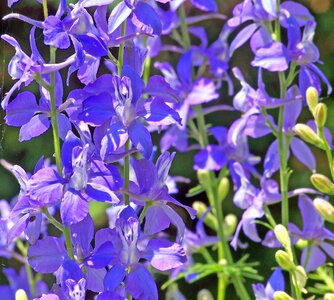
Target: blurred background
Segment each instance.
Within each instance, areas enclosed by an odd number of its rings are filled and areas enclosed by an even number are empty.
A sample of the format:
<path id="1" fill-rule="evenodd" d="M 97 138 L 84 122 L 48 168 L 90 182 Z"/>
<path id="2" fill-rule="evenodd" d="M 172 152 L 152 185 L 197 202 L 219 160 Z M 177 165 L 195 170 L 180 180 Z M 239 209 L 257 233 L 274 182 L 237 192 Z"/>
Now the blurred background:
<path id="1" fill-rule="evenodd" d="M 3 118 L 4 114 L 0 111 L 0 158 L 4 159 L 13 164 L 18 164 L 28 171 L 32 171 L 37 161 L 41 156 L 52 157 L 53 152 L 52 135 L 50 130 L 45 134 L 28 142 L 19 143 L 18 138 L 18 128 L 5 126 Z M 307 0 L 298 2 L 308 7 L 316 19 L 318 24 L 314 40 L 319 49 L 321 60 L 325 63 L 320 67 L 334 87 L 334 6 L 332 0 Z M 179 194 L 174 197 L 188 206 L 196 200 L 206 201 L 205 196 L 201 194 L 195 198 L 186 198 L 185 195 L 189 188 L 196 185 L 196 174 L 193 168 L 193 156 L 195 152 L 177 154 L 171 171 L 171 175 L 183 176 L 191 179 L 191 185 L 179 184 Z M 268 278 L 274 262 L 273 256 L 274 252 L 262 247 L 257 244 L 250 243 L 250 247 L 235 254 L 236 258 L 240 257 L 246 252 L 250 253 L 252 261 L 260 260 L 259 273 Z M 30 25 L 14 19 L 7 21 L 1 21 L 0 29 L 2 34 L 8 34 L 14 36 L 20 43 L 26 53 L 31 54 L 28 40 Z M 39 20 L 43 19 L 42 6 L 35 0 L 21 0 L 13 9 L 9 9 L 5 0 L 0 0 L 0 18 L 11 12 L 19 12 L 31 18 Z M 0 45 L 0 99 L 4 96 L 14 82 L 7 73 L 7 66 L 15 52 L 13 48 L 1 40 Z M 257 77 L 257 72 L 249 66 L 252 56 L 247 45 L 236 52 L 229 66 L 238 66 L 245 75 L 247 81 L 256 87 Z M 19 186 L 15 178 L 7 171 L 0 166 L 0 199 L 10 200 L 19 192 Z M 310 172 L 297 162 L 294 158 L 290 158 L 290 166 L 294 171 L 290 181 L 290 189 L 301 187 L 310 187 Z M 190 288 L 183 281 L 181 289 L 188 299 L 194 299 L 194 292 L 204 287 L 214 290 L 216 282 L 210 277 L 201 281 Z M 240 115 L 236 113 L 230 113 L 218 112 L 208 117 L 208 122 L 214 125 L 228 126 Z M 269 136 L 255 141 L 250 138 L 251 152 L 263 158 L 273 138 Z M 219 21 L 200 23 L 200 25 L 205 27 L 210 41 L 213 42 L 218 36 L 225 22 Z M 103 206 L 98 206 L 92 209 L 93 216 L 97 222 L 97 227 L 105 226 L 107 222 Z M 240 1 L 228 0 L 218 0 L 221 12 L 230 18 L 232 9 Z M 268 91 L 272 96 L 276 96 L 279 90 L 277 77 L 268 75 L 265 79 Z M 320 151 L 312 148 L 317 157 L 318 171 L 328 175 L 326 158 Z M 333 101 L 330 97 L 323 100 L 329 107 L 329 116 L 327 125 L 334 134 L 334 107 Z M 242 211 L 232 205 L 232 191 L 227 199 L 224 213 L 234 213 L 240 216 Z M 290 203 L 291 215 L 299 225 L 300 217 L 298 213 L 297 199 L 293 199 Z M 37 31 L 36 40 L 43 55 L 48 61 L 48 49 L 43 46 L 43 38 L 40 31 Z M 226 86 L 222 86 L 220 103 L 231 104 L 233 98 L 227 95 Z M 177 56 L 165 53 L 159 57 L 159 61 L 168 60 L 176 63 Z M 82 87 L 73 75 L 70 86 L 65 92 L 64 98 L 70 89 Z M 51 13 L 57 9 L 58 0 L 48 0 Z M 310 113 L 305 109 L 300 121 L 305 122 L 311 118 Z M 189 14 L 199 13 L 187 5 L 187 10 Z M 157 145 L 162 135 L 155 134 L 154 139 Z M 274 210 L 274 215 L 279 216 L 279 204 Z M 28 89 L 37 92 L 37 86 L 33 84 Z M 258 226 L 261 236 L 265 233 L 262 226 Z M 193 228 L 194 224 L 188 220 L 189 227 Z M 241 88 L 236 81 L 236 91 Z M 0 284 L 2 278 L 0 269 Z M 167 277 L 161 277 L 163 281 Z M 240 239 L 244 239 L 243 234 Z"/>

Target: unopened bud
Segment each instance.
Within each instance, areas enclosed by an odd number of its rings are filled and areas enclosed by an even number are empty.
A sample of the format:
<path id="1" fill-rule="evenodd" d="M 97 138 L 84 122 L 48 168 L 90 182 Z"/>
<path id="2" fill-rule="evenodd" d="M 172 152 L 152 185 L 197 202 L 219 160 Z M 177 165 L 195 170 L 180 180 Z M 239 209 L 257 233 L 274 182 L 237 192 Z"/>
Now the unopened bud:
<path id="1" fill-rule="evenodd" d="M 195 209 L 197 214 L 197 217 L 200 218 L 202 217 L 205 212 L 206 212 L 208 208 L 207 208 L 206 204 L 200 201 L 195 201 L 192 205 L 193 209 Z"/>
<path id="2" fill-rule="evenodd" d="M 197 296 L 197 300 L 214 300 L 214 299 L 211 293 L 208 289 L 204 289 L 200 290 Z"/>
<path id="3" fill-rule="evenodd" d="M 297 248 L 301 250 L 305 248 L 306 246 L 307 248 L 308 242 L 306 240 L 302 239 L 298 239 L 297 243 L 295 245 Z"/>
<path id="4" fill-rule="evenodd" d="M 281 268 L 285 270 L 290 270 L 294 268 L 294 264 L 292 260 L 291 259 L 290 255 L 286 252 L 282 250 L 278 250 L 275 254 L 275 257 L 276 261 Z"/>
<path id="5" fill-rule="evenodd" d="M 227 177 L 223 177 L 220 181 L 218 185 L 217 191 L 218 201 L 221 202 L 225 199 L 228 194 L 230 185 L 229 181 Z"/>
<path id="6" fill-rule="evenodd" d="M 323 149 L 324 148 L 324 144 L 320 137 L 314 132 L 312 128 L 307 125 L 299 123 L 295 125 L 294 129 L 298 136 L 305 141 L 318 147 Z"/>
<path id="7" fill-rule="evenodd" d="M 217 223 L 216 219 L 213 215 L 212 213 L 208 212 L 208 208 L 203 202 L 199 201 L 195 201 L 192 206 L 196 211 L 197 215 L 198 218 L 200 219 L 206 212 L 206 215 L 203 221 L 207 226 L 214 230 L 218 229 L 217 228 Z"/>
<path id="8" fill-rule="evenodd" d="M 224 235 L 227 237 L 232 235 L 235 231 L 238 221 L 237 217 L 233 214 L 229 214 L 225 216 L 224 221 L 224 225 L 223 227 L 224 231 Z"/>
<path id="9" fill-rule="evenodd" d="M 210 182 L 210 176 L 209 171 L 203 170 L 198 170 L 197 172 L 197 176 L 200 184 L 204 186 L 205 188 Z"/>
<path id="10" fill-rule="evenodd" d="M 290 248 L 290 239 L 289 234 L 286 228 L 281 224 L 279 224 L 275 226 L 274 231 L 275 235 L 278 240 L 282 245 L 283 247 L 287 249 Z"/>
<path id="11" fill-rule="evenodd" d="M 310 109 L 312 113 L 314 109 L 318 103 L 319 99 L 318 97 L 318 93 L 317 89 L 313 87 L 309 87 L 306 92 L 306 99 L 309 109 Z"/>
<path id="12" fill-rule="evenodd" d="M 322 103 L 318 103 L 314 110 L 314 118 L 317 126 L 321 128 L 324 127 L 325 124 L 327 120 L 327 112 L 328 108 L 327 108 L 326 104 Z"/>
<path id="13" fill-rule="evenodd" d="M 312 175 L 311 176 L 311 181 L 315 188 L 319 190 L 321 192 L 325 194 L 334 194 L 334 184 L 329 178 L 324 175 L 317 173 Z"/>
<path id="14" fill-rule="evenodd" d="M 329 222 L 334 223 L 334 208 L 332 204 L 325 200 L 320 198 L 316 198 L 313 202 L 316 209 L 319 213 L 325 220 Z"/>
<path id="15" fill-rule="evenodd" d="M 324 296 L 324 300 L 334 300 L 334 293 L 326 293 Z"/>
<path id="16" fill-rule="evenodd" d="M 28 300 L 28 298 L 26 292 L 22 289 L 18 289 L 15 294 L 15 300 Z"/>
<path id="17" fill-rule="evenodd" d="M 297 283 L 300 289 L 302 290 L 305 286 L 308 278 L 304 268 L 303 267 L 299 265 L 300 266 L 297 266 L 295 270 L 296 270 Z"/>
<path id="18" fill-rule="evenodd" d="M 286 292 L 282 291 L 276 291 L 273 296 L 274 300 L 294 300 L 293 298 L 289 296 Z"/>

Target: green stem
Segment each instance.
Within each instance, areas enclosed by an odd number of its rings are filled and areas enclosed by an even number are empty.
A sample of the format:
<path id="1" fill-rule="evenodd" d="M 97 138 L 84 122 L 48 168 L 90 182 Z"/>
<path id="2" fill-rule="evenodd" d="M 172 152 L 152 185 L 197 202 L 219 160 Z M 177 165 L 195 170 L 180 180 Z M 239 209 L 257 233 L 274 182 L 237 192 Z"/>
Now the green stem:
<path id="1" fill-rule="evenodd" d="M 278 133 L 276 129 L 270 120 L 267 112 L 266 109 L 262 108 L 261 111 L 261 112 L 265 119 L 268 126 L 271 130 L 274 136 L 275 136 L 276 138 Z"/>
<path id="2" fill-rule="evenodd" d="M 149 79 L 150 73 L 151 62 L 151 58 L 148 56 L 147 56 L 145 61 L 144 70 L 143 79 L 146 84 L 147 84 Z"/>
<path id="3" fill-rule="evenodd" d="M 311 251 L 313 245 L 312 241 L 308 241 L 307 246 L 305 247 L 307 247 L 306 251 L 306 255 L 303 267 L 306 268 L 307 265 L 310 257 Z"/>
<path id="4" fill-rule="evenodd" d="M 32 297 L 34 297 L 36 294 L 35 281 L 32 270 L 29 264 L 30 263 L 25 263 L 25 267 L 27 275 L 29 285 Z M 24 258 L 27 258 L 27 254 L 28 252 L 27 245 L 29 248 L 29 244 L 25 245 L 23 243 L 20 239 L 16 239 L 16 244 L 21 253 Z"/>
<path id="5" fill-rule="evenodd" d="M 221 242 L 218 244 L 218 261 L 224 260 L 224 256 L 229 265 L 233 264 L 233 259 L 224 234 L 223 226 L 224 222 L 222 208 L 218 200 L 217 193 L 217 185 L 215 176 L 213 172 L 209 172 L 209 181 L 206 187 L 206 192 L 211 205 L 213 205 L 218 225 L 218 235 Z M 197 115 L 197 122 L 199 134 L 198 139 L 202 149 L 208 145 L 208 139 L 206 129 L 205 119 L 200 105 L 193 107 Z M 179 14 L 181 21 L 181 30 L 183 39 L 184 49 L 189 50 L 191 45 L 189 33 L 186 21 L 186 16 L 183 4 L 179 9 Z M 246 289 L 243 284 L 240 277 L 234 274 L 235 275 L 231 275 L 233 283 L 238 294 L 241 299 L 246 300 L 250 299 Z M 218 277 L 218 291 L 217 300 L 223 300 L 225 297 L 225 290 L 227 283 L 226 277 L 220 274 Z M 194 76 L 194 71 L 192 68 L 192 73 Z"/>
<path id="6" fill-rule="evenodd" d="M 48 208 L 43 208 L 42 211 L 45 215 L 50 223 L 53 225 L 59 230 L 63 232 L 64 230 L 64 226 L 59 222 L 51 215 L 47 209 Z"/>
<path id="7" fill-rule="evenodd" d="M 121 76 L 122 72 L 123 63 L 124 59 L 124 42 L 122 42 L 121 44 L 120 42 L 118 57 L 118 75 Z M 121 33 L 121 37 L 125 36 L 126 32 L 126 19 L 122 24 Z"/>
<path id="8" fill-rule="evenodd" d="M 297 300 L 302 300 L 302 296 L 300 288 L 298 284 L 296 271 L 292 271 L 292 277 L 294 282 L 294 286 L 295 296 Z"/>
<path id="9" fill-rule="evenodd" d="M 287 160 L 287 152 L 289 148 L 289 142 L 286 136 L 283 131 L 284 115 L 285 106 L 284 105 L 279 108 L 278 131 L 278 135 L 277 133 L 279 151 L 280 163 L 280 183 L 282 199 L 282 224 L 287 227 L 289 220 L 289 212 L 288 191 L 288 181 L 289 175 L 288 177 Z M 286 82 L 285 78 L 284 73 L 280 72 L 279 74 L 280 90 L 280 96 L 283 100 L 286 96 Z"/>
<path id="10" fill-rule="evenodd" d="M 215 262 L 211 255 L 210 254 L 207 248 L 205 247 L 200 247 L 198 251 L 199 251 L 207 263 L 212 264 L 216 263 Z"/>
<path id="11" fill-rule="evenodd" d="M 277 224 L 276 223 L 276 222 L 273 217 L 270 211 L 268 206 L 266 205 L 264 205 L 263 208 L 266 217 L 273 229 Z"/>
<path id="12" fill-rule="evenodd" d="M 125 191 L 128 191 L 130 178 L 130 159 L 129 155 L 128 155 L 124 157 L 124 187 Z M 129 205 L 130 203 L 129 196 L 126 192 L 124 195 L 124 203 L 125 205 Z M 131 146 L 131 143 L 129 139 L 128 139 L 125 145 L 125 151 L 126 151 L 130 150 Z"/>
<path id="13" fill-rule="evenodd" d="M 71 238 L 70 228 L 68 227 L 64 227 L 64 229 L 63 233 L 65 238 L 65 242 L 68 254 L 71 259 L 74 259 L 73 247 L 72 243 Z"/>
<path id="14" fill-rule="evenodd" d="M 225 258 L 228 265 L 233 265 L 233 258 L 228 244 L 225 235 L 223 226 L 224 220 L 221 204 L 218 199 L 217 190 L 217 182 L 214 172 L 209 171 L 208 181 L 205 187 L 206 192 L 210 203 L 214 209 L 213 211 L 217 220 L 217 228 L 218 236 L 220 240 L 218 247 L 218 260 L 220 261 Z M 198 128 L 200 135 L 199 140 L 202 148 L 204 148 L 208 145 L 208 141 L 206 133 L 205 121 L 204 117 L 202 113 L 201 106 L 194 107 L 197 114 L 197 118 Z M 234 285 L 236 291 L 240 298 L 244 300 L 249 300 L 250 298 L 246 289 L 240 277 L 236 274 L 232 274 L 231 279 Z M 226 277 L 220 274 L 218 277 L 218 292 L 217 299 L 220 300 L 224 299 L 225 295 L 225 289 L 227 284 Z"/>
<path id="15" fill-rule="evenodd" d="M 62 168 L 61 155 L 60 146 L 59 131 L 57 111 L 56 107 L 55 90 L 55 72 L 50 72 L 50 84 L 49 88 L 51 107 L 51 120 L 53 131 L 53 137 L 55 153 L 56 162 L 58 173 L 62 175 Z M 68 254 L 71 259 L 74 259 L 73 248 L 71 240 L 70 227 L 64 227 L 63 232 L 65 239 L 66 246 Z M 56 60 L 56 50 L 54 47 L 50 47 L 50 64 L 54 64 Z M 44 18 L 46 19 L 48 16 L 47 0 L 43 0 L 43 4 Z"/>
<path id="16" fill-rule="evenodd" d="M 318 130 L 318 134 L 322 140 L 324 145 L 325 149 L 324 148 L 326 154 L 329 166 L 332 179 L 333 181 L 334 179 L 334 175 L 333 162 L 333 158 L 332 154 L 331 149 L 324 134 L 324 128 L 322 127 L 318 127 L 317 130 Z"/>
<path id="17" fill-rule="evenodd" d="M 140 224 L 142 223 L 144 219 L 148 209 L 151 205 L 151 203 L 150 202 L 146 202 L 144 207 L 142 211 L 141 212 L 140 216 L 139 217 Z"/>
<path id="18" fill-rule="evenodd" d="M 191 43 L 188 28 L 186 21 L 186 15 L 185 10 L 183 5 L 181 5 L 179 9 L 179 14 L 181 21 L 181 31 L 183 39 L 183 45 L 186 50 L 189 50 L 191 45 Z"/>

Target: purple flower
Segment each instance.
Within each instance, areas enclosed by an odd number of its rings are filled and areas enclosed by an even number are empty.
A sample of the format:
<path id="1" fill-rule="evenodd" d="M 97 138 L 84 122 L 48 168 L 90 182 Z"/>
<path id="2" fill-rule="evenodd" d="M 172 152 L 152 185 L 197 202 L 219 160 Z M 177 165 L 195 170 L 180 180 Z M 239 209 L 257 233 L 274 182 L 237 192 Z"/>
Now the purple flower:
<path id="1" fill-rule="evenodd" d="M 261 187 L 260 189 L 256 187 L 251 183 L 248 175 L 239 163 L 234 163 L 235 173 L 240 177 L 240 185 L 238 186 L 233 199 L 234 204 L 240 208 L 245 210 L 239 223 L 231 243 L 232 247 L 236 249 L 238 244 L 238 237 L 242 228 L 246 236 L 255 242 L 260 242 L 261 240 L 257 232 L 255 220 L 264 216 L 263 205 L 270 205 L 281 201 L 281 196 L 277 182 L 265 176 L 262 176 L 260 181 Z M 303 188 L 294 190 L 288 192 L 288 198 L 297 195 L 303 195 L 307 193 L 317 193 L 315 190 Z"/>
<path id="2" fill-rule="evenodd" d="M 57 71 L 70 65 L 75 61 L 75 55 L 70 57 L 63 62 L 56 64 L 46 64 L 42 58 L 37 48 L 35 38 L 35 27 L 33 27 L 30 32 L 30 46 L 32 51 L 32 55 L 30 57 L 24 52 L 19 44 L 16 39 L 6 34 L 0 37 L 14 47 L 16 52 L 14 56 L 9 63 L 8 68 L 8 72 L 11 77 L 18 80 L 7 93 L 1 104 L 4 109 L 7 107 L 9 100 L 11 96 L 15 90 L 20 88 L 23 83 L 27 86 L 32 82 L 37 74 L 46 74 Z"/>
<path id="3" fill-rule="evenodd" d="M 166 102 L 175 101 L 176 97 L 173 91 L 161 76 L 152 76 L 149 81 L 146 88 L 138 74 L 130 66 L 124 66 L 122 78 L 116 75 L 103 79 L 112 81 L 109 83 L 101 80 L 84 89 L 89 91 L 90 95 L 82 102 L 82 111 L 77 117 L 92 126 L 96 127 L 94 134 L 95 144 L 101 145 L 100 154 L 103 159 L 113 160 L 112 157 L 118 153 L 124 152 L 123 147 L 128 139 L 130 139 L 135 148 L 146 158 L 150 157 L 152 150 L 152 140 L 149 132 L 142 122 L 143 121 L 156 126 L 173 124 L 181 121 L 179 116 Z M 143 97 L 144 93 L 152 96 L 148 98 Z M 110 83 L 112 84 L 112 88 L 110 88 Z"/>
<path id="4" fill-rule="evenodd" d="M 187 210 L 191 217 L 195 217 L 195 212 L 191 207 L 185 206 L 169 195 L 168 189 L 166 185 L 166 181 L 171 164 L 175 154 L 169 154 L 168 152 L 164 152 L 158 159 L 155 165 L 149 160 L 134 160 L 132 163 L 133 171 L 129 191 L 134 203 L 143 206 L 149 203 L 150 204 L 146 214 L 144 232 L 147 234 L 152 234 L 157 233 L 169 227 L 171 221 L 178 229 L 178 239 L 182 239 L 185 229 L 185 225 L 183 221 L 180 217 L 167 203 L 171 203 Z"/>
<path id="5" fill-rule="evenodd" d="M 29 180 L 29 192 L 30 200 L 35 206 L 40 207 L 53 206 L 61 200 L 60 209 L 62 219 L 64 224 L 74 224 L 84 219 L 88 212 L 88 198 L 103 202 L 118 203 L 119 199 L 114 191 L 120 188 L 123 184 L 119 172 L 115 166 L 109 165 L 90 157 L 89 148 L 88 144 L 84 145 L 72 132 L 68 132 L 62 150 L 62 160 L 64 168 L 63 173 L 63 177 L 52 167 L 43 168 L 35 173 Z"/>
<path id="6" fill-rule="evenodd" d="M 26 91 L 19 94 L 10 102 L 6 108 L 6 113 L 5 120 L 7 125 L 21 127 L 19 135 L 19 141 L 26 141 L 42 134 L 50 127 L 51 111 L 51 102 L 49 92 L 42 88 L 40 89 L 41 97 L 38 104 L 33 93 Z M 56 92 L 55 96 L 58 115 L 59 133 L 60 138 L 65 139 L 66 133 L 71 130 L 71 125 L 67 117 L 62 112 L 64 108 L 69 104 L 66 103 L 62 104 L 63 90 L 63 85 L 59 72 L 56 73 Z M 46 78 L 50 76 L 42 76 Z"/>
<path id="7" fill-rule="evenodd" d="M 187 141 L 186 126 L 191 110 L 191 105 L 196 105 L 209 102 L 218 98 L 217 88 L 212 79 L 202 77 L 193 81 L 191 77 L 192 75 L 191 69 L 193 64 L 193 51 L 188 51 L 181 57 L 176 67 L 176 73 L 172 66 L 167 62 L 156 62 L 154 66 L 162 72 L 166 80 L 174 90 L 180 91 L 180 96 L 181 102 L 174 105 L 174 109 L 179 113 L 182 119 L 182 126 L 173 126 L 169 129 L 167 131 L 161 142 L 161 147 L 164 151 L 169 149 L 172 146 L 181 151 L 187 151 Z"/>
<path id="8" fill-rule="evenodd" d="M 275 291 L 284 291 L 285 287 L 284 277 L 280 268 L 276 268 L 274 272 L 271 275 L 265 287 L 262 283 L 253 284 L 252 286 L 255 297 L 255 300 L 273 300 L 274 298 L 273 296 Z"/>
<path id="9" fill-rule="evenodd" d="M 8 245 L 12 244 L 14 240 L 24 233 L 26 239 L 30 244 L 34 244 L 38 239 L 41 233 L 46 232 L 46 225 L 43 221 L 43 216 L 39 206 L 35 206 L 29 195 L 29 189 L 30 185 L 29 181 L 32 175 L 26 173 L 23 168 L 17 165 L 11 165 L 5 161 L 1 161 L 1 164 L 11 172 L 17 179 L 20 185 L 20 192 L 15 200 L 7 221 L 11 225 L 6 232 L 6 236 Z M 36 164 L 34 172 L 35 173 L 42 168 L 48 166 L 48 163 L 44 161 L 43 156 Z"/>
<path id="10" fill-rule="evenodd" d="M 27 295 L 28 299 L 32 299 L 28 278 L 25 267 L 22 267 L 18 272 L 12 268 L 3 268 L 2 271 L 7 279 L 9 284 L 7 285 L 0 285 L 1 297 L 7 300 L 15 300 L 15 294 L 18 289 L 23 289 Z M 40 280 L 35 283 L 35 291 L 38 296 L 42 295 L 43 293 L 47 292 L 48 288 L 46 283 Z"/>
<path id="11" fill-rule="evenodd" d="M 110 229 L 103 229 L 100 234 L 96 236 L 96 245 L 97 249 L 89 257 L 85 259 L 84 264 L 92 268 L 97 267 L 112 265 L 107 274 L 104 280 L 105 294 L 112 292 L 122 293 L 122 289 L 119 285 L 123 282 L 127 292 L 137 299 L 156 299 L 158 298 L 156 285 L 151 275 L 139 260 L 144 259 L 150 262 L 153 267 L 163 271 L 178 267 L 184 263 L 186 258 L 184 251 L 180 245 L 161 239 L 155 239 L 151 240 L 143 239 L 140 235 L 140 224 L 137 216 L 135 212 L 129 205 L 125 207 L 117 208 L 115 226 Z"/>
<path id="12" fill-rule="evenodd" d="M 334 246 L 325 240 L 334 241 L 334 235 L 332 232 L 325 228 L 323 219 L 316 210 L 311 199 L 305 195 L 301 195 L 298 200 L 298 204 L 301 214 L 303 222 L 303 226 L 301 231 L 295 224 L 288 224 L 289 231 L 293 237 L 302 239 L 308 241 L 309 245 L 302 250 L 301 263 L 307 272 L 315 270 L 326 262 L 326 254 L 334 260 Z M 310 246 L 310 251 L 308 254 L 309 248 Z"/>

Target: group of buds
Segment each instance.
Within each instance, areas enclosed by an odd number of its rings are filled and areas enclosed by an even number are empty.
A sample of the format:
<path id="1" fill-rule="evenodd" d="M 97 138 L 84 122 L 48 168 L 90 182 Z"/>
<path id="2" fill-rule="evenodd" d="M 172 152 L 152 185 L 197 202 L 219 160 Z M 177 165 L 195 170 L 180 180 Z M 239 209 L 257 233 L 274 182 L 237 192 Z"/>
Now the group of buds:
<path id="1" fill-rule="evenodd" d="M 310 179 L 314 187 L 323 194 L 330 195 L 334 195 L 334 185 L 333 181 L 334 179 L 333 160 L 331 152 L 331 148 L 325 136 L 324 127 L 327 120 L 327 113 L 328 109 L 326 103 L 319 103 L 319 98 L 317 90 L 311 86 L 307 91 L 306 96 L 307 104 L 314 118 L 315 124 L 317 128 L 317 133 L 310 126 L 300 123 L 295 125 L 295 132 L 305 141 L 325 151 L 328 158 L 332 176 L 332 180 L 323 174 L 317 173 L 312 174 Z M 314 203 L 315 207 L 321 216 L 328 222 L 334 223 L 334 206 L 327 201 L 321 198 L 315 198 Z"/>

